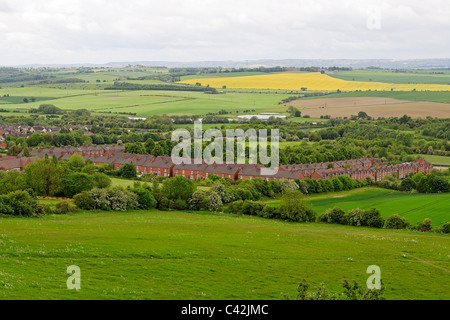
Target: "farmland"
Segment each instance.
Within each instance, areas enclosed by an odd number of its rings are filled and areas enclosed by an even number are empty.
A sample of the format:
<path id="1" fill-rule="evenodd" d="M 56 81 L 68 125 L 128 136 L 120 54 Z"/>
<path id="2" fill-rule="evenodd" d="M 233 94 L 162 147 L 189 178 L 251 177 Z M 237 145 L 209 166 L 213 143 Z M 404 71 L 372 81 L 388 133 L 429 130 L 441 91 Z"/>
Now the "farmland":
<path id="1" fill-rule="evenodd" d="M 403 91 L 411 91 L 415 90 L 420 91 L 424 90 L 437 91 L 449 91 L 450 87 L 448 84 L 396 84 L 376 82 L 348 81 L 331 77 L 325 74 L 317 73 L 281 73 L 275 74 L 252 76 L 217 78 L 192 79 L 183 81 L 181 83 L 194 84 L 198 82 L 204 85 L 209 85 L 213 87 L 220 88 L 224 86 L 228 88 L 265 89 L 298 90 L 302 88 L 314 91 L 334 91 L 339 90 L 344 91 L 367 90 L 392 91 L 390 90 Z"/>
<path id="2" fill-rule="evenodd" d="M 346 116 L 357 115 L 359 111 L 363 111 L 373 117 L 400 117 L 406 114 L 414 118 L 424 118 L 428 116 L 435 117 L 450 118 L 450 106 L 447 104 L 432 102 L 425 102 L 419 101 L 415 102 L 404 100 L 399 100 L 390 98 L 372 97 L 340 97 L 336 98 L 308 99 L 301 99 L 289 103 L 286 105 L 297 107 L 305 115 L 309 115 L 312 117 L 318 117 L 322 115 L 329 115 L 332 117 L 342 117 Z"/>
<path id="3" fill-rule="evenodd" d="M 409 222 L 414 223 L 422 222 L 426 218 L 430 218 L 435 225 L 441 225 L 449 220 L 448 212 L 447 208 L 450 207 L 450 193 L 440 194 L 411 194 L 397 191 L 377 189 L 371 190 L 370 189 L 365 191 L 347 195 L 344 193 L 331 195 L 328 197 L 322 197 L 318 199 L 311 198 L 311 203 L 316 211 L 321 213 L 331 207 L 338 206 L 346 210 L 357 208 L 364 209 L 368 209 L 374 207 L 378 209 L 384 218 L 396 213 L 406 218 Z"/>
<path id="4" fill-rule="evenodd" d="M 282 299 L 281 292 L 295 297 L 297 284 L 305 277 L 315 286 L 323 282 L 334 291 L 339 291 L 341 279 L 355 279 L 362 285 L 367 279 L 366 268 L 373 263 L 380 266 L 387 299 L 449 299 L 449 274 L 450 262 L 448 256 L 449 237 L 445 235 L 330 225 L 290 223 L 246 216 L 186 212 L 130 211 L 121 213 L 99 212 L 44 216 L 40 218 L 0 218 L 1 270 L 0 299 L 240 299 Z M 81 291 L 72 291 L 66 289 L 67 267 L 74 264 L 81 267 Z"/>
<path id="5" fill-rule="evenodd" d="M 363 71 L 356 70 L 354 71 L 343 71 L 331 74 L 330 75 L 331 77 L 348 81 L 369 82 L 377 82 L 401 84 L 437 84 L 450 85 L 450 74 L 430 74 L 406 72 L 401 72 L 397 73 L 391 72 Z"/>

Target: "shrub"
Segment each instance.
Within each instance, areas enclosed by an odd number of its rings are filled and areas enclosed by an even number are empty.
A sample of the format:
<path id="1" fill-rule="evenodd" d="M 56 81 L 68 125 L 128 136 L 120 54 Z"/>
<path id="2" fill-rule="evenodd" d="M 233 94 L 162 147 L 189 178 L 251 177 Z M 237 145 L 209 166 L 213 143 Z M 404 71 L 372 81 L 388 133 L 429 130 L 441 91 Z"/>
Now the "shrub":
<path id="1" fill-rule="evenodd" d="M 408 227 L 408 223 L 405 218 L 398 215 L 399 214 L 395 214 L 390 216 L 386 219 L 385 227 L 388 229 L 405 229 Z"/>
<path id="2" fill-rule="evenodd" d="M 384 220 L 381 216 L 380 212 L 376 209 L 372 208 L 367 210 L 363 211 L 362 218 L 363 218 L 362 225 L 365 226 L 377 228 L 382 228 L 384 225 Z"/>
<path id="3" fill-rule="evenodd" d="M 303 199 L 304 195 L 298 190 L 288 191 L 286 190 L 283 194 L 283 199 L 282 203 L 279 208 L 280 218 L 298 222 L 311 222 L 315 221 L 316 217 L 316 213 L 308 203 Z"/>
<path id="4" fill-rule="evenodd" d="M 94 188 L 90 193 L 90 197 L 93 202 L 93 209 L 122 211 L 126 211 L 128 209 L 139 208 L 138 197 L 135 193 L 125 191 L 119 187 L 112 187 L 114 188 L 104 189 Z"/>
<path id="5" fill-rule="evenodd" d="M 74 202 L 77 207 L 83 210 L 90 210 L 94 209 L 94 202 L 90 196 L 90 194 L 88 191 L 84 191 L 74 196 Z"/>
<path id="6" fill-rule="evenodd" d="M 344 216 L 342 220 L 345 223 L 343 224 L 354 226 L 361 226 L 362 224 L 363 219 L 362 217 L 364 210 L 358 208 L 347 211 L 344 215 Z"/>
<path id="7" fill-rule="evenodd" d="M 279 216 L 279 212 L 277 207 L 273 206 L 266 205 L 263 209 L 261 213 L 261 216 L 265 218 L 278 218 Z"/>
<path id="8" fill-rule="evenodd" d="M 149 190 L 142 187 L 138 187 L 131 190 L 133 193 L 137 195 L 137 199 L 139 206 L 139 208 L 144 209 L 149 209 L 154 207 L 155 205 L 155 200 L 150 191 Z"/>
<path id="9" fill-rule="evenodd" d="M 242 200 L 237 200 L 239 201 L 235 201 L 229 204 L 228 204 L 227 208 L 227 212 L 235 214 L 242 214 L 242 209 L 244 201 Z"/>
<path id="10" fill-rule="evenodd" d="M 112 182 L 111 178 L 109 178 L 106 174 L 98 172 L 94 172 L 92 176 L 95 186 L 95 187 L 100 188 L 107 188 L 111 186 Z"/>
<path id="11" fill-rule="evenodd" d="M 32 216 L 38 214 L 42 212 L 42 207 L 37 200 L 30 196 L 28 192 L 24 191 L 16 191 L 2 197 L 2 203 L 3 201 L 2 209 L 6 209 L 6 213 L 14 215 L 27 216 Z"/>
<path id="12" fill-rule="evenodd" d="M 56 203 L 55 207 L 56 211 L 55 213 L 61 214 L 65 214 L 76 211 L 73 205 L 71 205 L 69 201 L 61 201 L 57 203 Z"/>
<path id="13" fill-rule="evenodd" d="M 450 221 L 448 222 L 447 222 L 441 227 L 441 231 L 442 233 L 446 233 L 446 234 L 450 233 Z"/>
<path id="14" fill-rule="evenodd" d="M 318 222 L 327 223 L 345 224 L 343 220 L 345 212 L 342 209 L 338 207 L 333 207 L 335 208 L 329 209 L 327 210 L 318 217 Z"/>
<path id="15" fill-rule="evenodd" d="M 424 222 L 418 224 L 418 231 L 424 232 L 428 232 L 432 230 L 432 223 L 431 219 L 427 218 L 422 221 Z"/>
<path id="16" fill-rule="evenodd" d="M 184 210 L 188 208 L 188 204 L 185 200 L 179 199 L 175 199 L 177 200 L 169 200 L 169 208 L 177 210 Z"/>
<path id="17" fill-rule="evenodd" d="M 207 201 L 207 194 L 206 192 L 202 190 L 199 190 L 194 192 L 190 200 L 189 201 L 189 208 L 195 210 L 199 211 L 200 210 L 206 209 L 208 204 Z"/>
<path id="18" fill-rule="evenodd" d="M 208 196 L 207 199 L 208 205 L 208 209 L 212 211 L 217 211 L 223 204 L 222 200 L 220 196 L 217 192 L 213 191 L 211 191 Z"/>

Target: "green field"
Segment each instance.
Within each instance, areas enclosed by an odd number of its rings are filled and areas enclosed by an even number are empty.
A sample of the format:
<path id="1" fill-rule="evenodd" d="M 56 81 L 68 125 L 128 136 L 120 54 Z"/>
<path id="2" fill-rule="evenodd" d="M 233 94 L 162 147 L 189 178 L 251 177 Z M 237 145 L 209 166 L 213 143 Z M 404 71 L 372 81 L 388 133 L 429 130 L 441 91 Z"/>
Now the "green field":
<path id="1" fill-rule="evenodd" d="M 316 211 L 321 213 L 330 208 L 337 206 L 345 210 L 357 208 L 364 209 L 368 209 L 373 207 L 378 209 L 384 218 L 396 213 L 406 218 L 409 222 L 414 223 L 421 222 L 426 218 L 430 218 L 435 226 L 441 225 L 450 220 L 450 216 L 448 208 L 450 208 L 450 193 L 440 194 L 428 194 L 408 193 L 382 189 L 371 189 L 366 188 L 357 190 L 358 191 L 350 194 L 343 192 L 326 196 L 321 196 L 317 199 L 311 198 L 311 203 Z"/>
<path id="2" fill-rule="evenodd" d="M 171 91 L 159 91 L 155 90 L 137 91 L 93 90 L 69 89 L 61 89 L 38 87 L 24 87 L 26 88 L 1 89 L 0 94 L 10 94 L 9 103 L 0 104 L 1 108 L 11 110 L 26 110 L 39 107 L 43 100 L 27 103 L 12 103 L 12 101 L 21 102 L 24 97 L 48 97 L 53 99 L 48 102 L 64 110 L 86 109 L 96 112 L 132 112 L 140 116 L 146 116 L 166 114 L 173 115 L 184 115 L 205 114 L 209 112 L 217 112 L 224 109 L 234 113 L 238 110 L 240 115 L 245 110 L 257 110 L 253 112 L 262 112 L 275 109 L 285 112 L 286 107 L 278 105 L 279 101 L 288 96 L 283 94 L 229 93 L 212 95 L 201 92 Z"/>
<path id="3" fill-rule="evenodd" d="M 335 78 L 350 81 L 377 82 L 389 83 L 404 84 L 439 84 L 450 85 L 450 74 L 429 74 L 405 72 L 394 73 L 394 72 L 361 71 L 354 70 L 356 71 L 341 71 L 337 73 L 329 75 Z"/>
<path id="4" fill-rule="evenodd" d="M 179 212 L 135 211 L 122 213 L 104 212 L 45 216 L 41 218 L 0 218 L 0 299 L 282 299 L 281 292 L 295 296 L 297 284 L 304 278 L 316 286 L 323 282 L 333 291 L 339 291 L 342 278 L 355 279 L 363 286 L 368 276 L 366 272 L 367 266 L 380 265 L 383 282 L 386 288 L 385 296 L 389 299 L 450 299 L 450 260 L 448 255 L 449 237 L 445 235 L 330 225 L 292 223 L 245 216 L 239 217 L 222 214 L 203 214 Z M 81 290 L 77 292 L 66 289 L 67 269 L 71 264 L 81 267 Z"/>
<path id="5" fill-rule="evenodd" d="M 415 154 L 414 156 L 419 156 L 425 158 L 425 159 L 433 164 L 440 165 L 450 165 L 450 157 L 446 156 L 430 155 Z"/>

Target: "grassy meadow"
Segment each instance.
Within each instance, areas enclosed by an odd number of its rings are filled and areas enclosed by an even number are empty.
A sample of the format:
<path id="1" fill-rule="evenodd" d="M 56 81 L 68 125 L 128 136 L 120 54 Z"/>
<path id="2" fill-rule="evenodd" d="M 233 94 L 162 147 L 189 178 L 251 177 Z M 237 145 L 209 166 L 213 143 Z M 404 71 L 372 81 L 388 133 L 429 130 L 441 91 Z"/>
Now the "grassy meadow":
<path id="1" fill-rule="evenodd" d="M 378 209 L 384 218 L 396 213 L 406 218 L 409 222 L 414 223 L 422 222 L 426 218 L 430 218 L 434 226 L 438 226 L 450 220 L 448 208 L 450 208 L 450 193 L 438 194 L 429 194 L 409 193 L 383 189 L 367 188 L 354 193 L 343 192 L 315 198 L 311 198 L 310 202 L 316 211 L 321 213 L 330 208 L 337 206 L 345 210 L 357 208 L 364 209 L 368 209 L 373 207 Z"/>
<path id="2" fill-rule="evenodd" d="M 346 210 L 358 208 L 362 209 L 377 208 L 384 219 L 393 214 L 398 214 L 404 217 L 411 223 L 415 223 L 422 222 L 425 218 L 429 218 L 433 221 L 433 226 L 439 226 L 450 221 L 450 217 L 448 209 L 450 206 L 450 193 L 436 194 L 430 194 L 410 193 L 378 188 L 372 187 L 367 187 L 348 191 L 334 192 L 322 194 L 312 194 L 305 197 L 319 214 L 322 213 L 328 209 L 336 206 Z M 275 206 L 280 204 L 279 200 L 268 201 L 270 204 Z"/>
<path id="3" fill-rule="evenodd" d="M 341 279 L 355 279 L 363 286 L 368 276 L 366 268 L 374 264 L 380 266 L 382 279 L 386 288 L 385 297 L 389 299 L 450 299 L 450 261 L 448 253 L 449 237 L 438 234 L 363 228 L 333 225 L 292 223 L 247 216 L 185 212 L 132 211 L 128 212 L 92 212 L 45 216 L 40 218 L 0 218 L 0 299 L 283 299 L 282 293 L 295 296 L 297 285 L 304 278 L 316 285 L 324 282 L 332 291 L 340 291 Z M 66 288 L 67 275 L 66 270 L 69 265 L 78 265 L 81 269 L 81 291 L 73 291 Z"/>

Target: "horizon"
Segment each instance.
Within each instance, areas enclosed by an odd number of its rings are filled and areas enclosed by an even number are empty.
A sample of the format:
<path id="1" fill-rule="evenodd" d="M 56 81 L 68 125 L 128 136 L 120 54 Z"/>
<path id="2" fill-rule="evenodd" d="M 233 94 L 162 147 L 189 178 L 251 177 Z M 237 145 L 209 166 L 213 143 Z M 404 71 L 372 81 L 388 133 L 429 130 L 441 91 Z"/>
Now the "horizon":
<path id="1" fill-rule="evenodd" d="M 0 52 L 0 64 L 8 66 L 41 64 L 45 65 L 66 64 L 104 64 L 108 61 L 218 61 L 232 61 L 259 60 L 269 57 L 276 60 L 293 59 L 369 59 L 375 56 L 379 59 L 413 60 L 427 58 L 432 55 L 437 59 L 446 59 L 450 50 L 450 44 L 442 39 L 450 38 L 450 3 L 440 0 L 424 3 L 420 1 L 360 1 L 350 0 L 338 3 L 329 0 L 288 2 L 250 1 L 244 2 L 230 1 L 226 3 L 211 0 L 206 2 L 169 0 L 164 3 L 146 2 L 133 0 L 126 3 L 118 1 L 106 1 L 68 0 L 62 4 L 58 1 L 4 0 L 0 5 L 0 46 L 7 49 Z"/>

